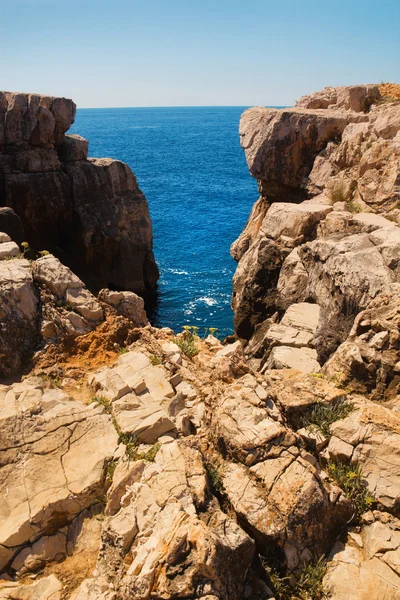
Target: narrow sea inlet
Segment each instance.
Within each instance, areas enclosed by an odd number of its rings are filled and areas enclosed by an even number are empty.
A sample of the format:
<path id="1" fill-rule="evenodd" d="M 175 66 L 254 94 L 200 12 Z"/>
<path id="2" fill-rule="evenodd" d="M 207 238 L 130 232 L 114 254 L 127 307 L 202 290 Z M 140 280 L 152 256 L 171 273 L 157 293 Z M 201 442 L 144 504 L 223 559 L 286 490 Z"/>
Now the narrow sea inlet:
<path id="1" fill-rule="evenodd" d="M 192 324 L 202 327 L 217 327 L 221 336 L 233 332 L 231 301 L 232 279 L 236 266 L 229 253 L 230 245 L 242 231 L 252 206 L 258 195 L 256 182 L 249 174 L 244 155 L 239 143 L 238 129 L 240 117 L 246 107 L 183 107 L 179 108 L 137 108 L 79 109 L 71 133 L 78 133 L 90 140 L 89 156 L 111 157 L 128 163 L 136 175 L 140 187 L 148 199 L 154 231 L 154 253 L 161 272 L 158 290 L 149 316 L 156 327 L 168 326 L 179 332 L 181 325 Z"/>

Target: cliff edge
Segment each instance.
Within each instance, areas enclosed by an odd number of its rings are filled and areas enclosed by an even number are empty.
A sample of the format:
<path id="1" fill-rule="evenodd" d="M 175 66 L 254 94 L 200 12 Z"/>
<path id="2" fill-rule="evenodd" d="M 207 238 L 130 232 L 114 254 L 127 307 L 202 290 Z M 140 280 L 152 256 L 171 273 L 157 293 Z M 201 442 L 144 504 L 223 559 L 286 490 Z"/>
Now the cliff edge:
<path id="1" fill-rule="evenodd" d="M 101 288 L 122 289 L 142 293 L 155 287 L 158 279 L 158 271 L 152 251 L 152 227 L 146 199 L 137 184 L 135 176 L 127 165 L 117 160 L 88 158 L 88 142 L 80 136 L 66 134 L 75 118 L 76 106 L 72 100 L 32 94 L 0 92 L 0 207 L 12 208 L 24 224 L 26 240 L 33 249 L 50 251 L 76 272 L 95 293 Z"/>

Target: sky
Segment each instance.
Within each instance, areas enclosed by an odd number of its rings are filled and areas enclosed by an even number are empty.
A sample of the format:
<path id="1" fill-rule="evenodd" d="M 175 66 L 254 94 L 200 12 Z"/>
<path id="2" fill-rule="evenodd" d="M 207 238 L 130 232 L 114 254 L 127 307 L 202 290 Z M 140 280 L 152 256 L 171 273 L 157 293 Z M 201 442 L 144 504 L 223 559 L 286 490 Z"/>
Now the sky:
<path id="1" fill-rule="evenodd" d="M 141 0 L 89 1 L 81 0 L 0 0 L 0 90 L 32 92 L 73 98 L 79 107 L 162 106 L 251 106 L 256 105 L 291 106 L 299 96 L 329 86 L 387 81 L 400 82 L 400 0 L 300 0 L 241 0 Z"/>

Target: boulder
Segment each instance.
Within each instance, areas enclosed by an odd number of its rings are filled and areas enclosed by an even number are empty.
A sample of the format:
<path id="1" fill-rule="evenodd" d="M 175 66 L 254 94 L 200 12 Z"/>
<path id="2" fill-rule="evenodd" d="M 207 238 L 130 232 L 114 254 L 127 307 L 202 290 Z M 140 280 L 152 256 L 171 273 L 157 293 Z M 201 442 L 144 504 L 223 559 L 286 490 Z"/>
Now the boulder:
<path id="1" fill-rule="evenodd" d="M 94 389 L 111 403 L 111 409 L 116 422 L 121 432 L 130 434 L 142 442 L 151 444 L 156 442 L 159 437 L 166 433 L 175 429 L 175 425 L 166 411 L 168 401 L 176 395 L 167 379 L 161 366 L 153 366 L 146 355 L 135 351 L 122 354 L 116 366 L 102 370 L 90 376 L 89 381 Z"/>
<path id="2" fill-rule="evenodd" d="M 74 134 L 65 135 L 64 139 L 61 145 L 58 150 L 58 154 L 61 161 L 70 162 L 80 160 L 87 160 L 88 156 L 88 141 L 80 135 Z"/>
<path id="3" fill-rule="evenodd" d="M 285 346 L 281 345 L 273 348 L 265 365 L 264 369 L 295 369 L 304 373 L 318 373 L 321 367 L 317 360 L 318 356 L 315 349 L 304 347 L 295 347 Z"/>
<path id="4" fill-rule="evenodd" d="M 144 306 L 144 300 L 139 296 L 132 292 L 115 291 L 111 291 L 107 289 L 102 289 L 98 295 L 99 299 L 114 308 L 117 312 L 119 314 L 131 320 L 135 326 L 140 327 L 147 326 L 148 322 Z"/>
<path id="5" fill-rule="evenodd" d="M 212 404 L 210 417 L 212 430 L 218 446 L 227 450 L 238 460 L 249 466 L 268 457 L 278 455 L 285 448 L 289 447 L 295 443 L 295 438 L 293 433 L 285 428 L 276 418 L 273 405 L 266 404 L 264 394 L 259 392 L 256 381 L 245 376 L 237 382 L 226 387 L 222 396 Z"/>

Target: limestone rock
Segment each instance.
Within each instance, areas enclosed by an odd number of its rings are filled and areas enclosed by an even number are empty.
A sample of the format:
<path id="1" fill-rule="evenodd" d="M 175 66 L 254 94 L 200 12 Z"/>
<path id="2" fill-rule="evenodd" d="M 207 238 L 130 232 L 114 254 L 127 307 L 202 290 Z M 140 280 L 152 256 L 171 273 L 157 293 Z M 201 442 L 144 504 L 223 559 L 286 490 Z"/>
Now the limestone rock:
<path id="1" fill-rule="evenodd" d="M 300 348 L 281 345 L 273 348 L 265 366 L 266 369 L 295 369 L 305 373 L 318 373 L 321 367 L 317 359 L 317 351 L 313 349 L 305 347 L 300 347 Z"/>
<path id="2" fill-rule="evenodd" d="M 0 488 L 2 495 L 0 506 L 0 546 L 5 552 L 0 553 L 0 568 L 4 568 L 13 556 L 26 545 L 54 532 L 70 522 L 78 513 L 95 503 L 97 498 L 103 493 L 105 462 L 111 459 L 117 444 L 117 434 L 109 417 L 103 413 L 101 408 L 93 404 L 88 407 L 72 400 L 60 390 L 45 391 L 26 382 L 0 389 L 0 430 L 1 448 Z"/>
<path id="3" fill-rule="evenodd" d="M 249 465 L 281 452 L 283 447 L 289 447 L 295 443 L 294 435 L 281 424 L 276 421 L 272 405 L 268 408 L 256 393 L 256 384 L 248 383 L 247 375 L 236 383 L 226 387 L 223 397 L 219 398 L 211 408 L 211 425 L 217 439 L 225 448 L 229 449 L 233 456 L 245 464 Z"/>
<path id="4" fill-rule="evenodd" d="M 51 251 L 72 267 L 94 292 L 107 286 L 142 293 L 154 287 L 159 277 L 152 250 L 152 228 L 146 199 L 138 187 L 135 177 L 127 165 L 110 159 L 87 159 L 88 142 L 77 135 L 64 135 L 74 121 L 76 107 L 72 100 L 31 94 L 6 93 L 0 92 L 0 178 L 2 182 L 0 190 L 0 205 L 13 209 L 24 225 L 26 240 L 33 249 Z"/>
<path id="5" fill-rule="evenodd" d="M 356 410 L 352 411 L 347 417 L 332 424 L 330 428 L 333 436 L 346 443 L 346 452 L 350 453 L 349 444 L 353 449 L 351 460 L 360 465 L 370 492 L 386 510 L 392 512 L 398 516 L 400 512 L 400 483 L 399 454 L 398 449 L 400 441 L 400 416 L 389 409 L 357 396 L 354 402 Z M 330 449 L 330 454 L 333 459 L 342 453 L 344 447 L 336 442 Z"/>
<path id="6" fill-rule="evenodd" d="M 148 323 L 146 313 L 144 309 L 144 302 L 142 298 L 132 292 L 115 291 L 111 291 L 107 289 L 104 289 L 100 291 L 98 296 L 101 301 L 113 307 L 117 312 L 119 314 L 129 319 L 138 327 L 145 327 Z"/>
<path id="7" fill-rule="evenodd" d="M 317 470 L 310 462 L 308 454 L 301 456 L 296 448 L 292 448 L 275 458 L 270 458 L 251 467 L 250 472 L 242 465 L 232 463 L 226 468 L 223 479 L 225 491 L 242 525 L 256 540 L 261 548 L 280 548 L 284 553 L 289 570 L 294 569 L 301 563 L 301 557 L 310 550 L 317 557 L 328 548 L 336 536 L 336 532 L 349 516 L 349 505 L 336 487 L 336 496 L 326 489 Z"/>
<path id="8" fill-rule="evenodd" d="M 346 385 L 359 392 L 370 394 L 374 399 L 391 398 L 396 396 L 400 380 L 396 365 L 400 359 L 398 344 L 400 317 L 400 291 L 397 285 L 392 285 L 390 292 L 380 294 L 370 303 L 366 309 L 358 314 L 348 337 L 340 346 L 324 366 L 324 372 L 327 377 L 335 377 L 342 385 Z"/>
<path id="9" fill-rule="evenodd" d="M 296 103 L 297 107 L 313 109 L 342 108 L 346 110 L 351 110 L 357 112 L 368 112 L 371 103 L 380 97 L 379 85 L 355 85 L 357 86 L 333 87 L 327 87 L 322 90 L 300 98 Z"/>
<path id="10" fill-rule="evenodd" d="M 334 546 L 329 556 L 330 560 L 328 572 L 323 582 L 330 591 L 333 600 L 344 600 L 349 598 L 349 591 L 351 587 L 351 597 L 355 600 L 370 600 L 372 596 L 378 598 L 386 598 L 396 600 L 400 597 L 400 549 L 400 525 L 398 520 L 390 518 L 388 514 L 375 512 L 373 523 L 363 526 L 361 534 L 348 533 L 346 542 L 338 541 Z"/>
<path id="11" fill-rule="evenodd" d="M 65 136 L 63 141 L 58 151 L 59 155 L 61 161 L 65 161 L 67 162 L 79 160 L 86 160 L 88 157 L 88 141 L 79 135 L 74 134 L 70 134 Z"/>
<path id="12" fill-rule="evenodd" d="M 180 442 L 173 442 L 161 446 L 154 463 L 149 463 L 129 488 L 129 495 L 120 511 L 105 521 L 103 531 L 103 543 L 98 562 L 98 572 L 112 582 L 122 600 L 133 597 L 144 600 L 151 597 L 153 590 L 157 590 L 157 596 L 168 598 L 191 596 L 200 598 L 207 594 L 216 595 L 224 600 L 240 599 L 245 574 L 251 562 L 254 550 L 252 541 L 231 519 L 218 510 L 206 513 L 203 519 L 197 514 L 197 508 L 204 506 L 206 486 L 205 472 L 198 452 Z"/>
<path id="13" fill-rule="evenodd" d="M 62 593 L 63 587 L 60 581 L 53 574 L 29 584 L 19 585 L 13 582 L 0 583 L 0 600 L 62 600 Z"/>
<path id="14" fill-rule="evenodd" d="M 336 387 L 325 379 L 301 373 L 294 370 L 281 370 L 277 372 L 266 372 L 265 375 L 268 381 L 268 397 L 274 402 L 285 415 L 291 426 L 297 429 L 302 426 L 302 419 L 309 410 L 316 404 L 322 404 L 326 405 L 335 404 L 347 401 L 348 397 L 344 390 Z"/>
<path id="15" fill-rule="evenodd" d="M 300 188 L 304 178 L 309 174 L 316 156 L 329 141 L 341 135 L 348 123 L 368 120 L 364 116 L 332 110 L 314 111 L 303 108 L 281 109 L 270 109 L 262 107 L 247 109 L 241 117 L 239 133 L 241 145 L 245 152 L 250 174 L 259 180 L 262 196 L 279 201 L 300 201 L 306 197 Z"/>
<path id="16" fill-rule="evenodd" d="M 151 365 L 150 360 L 146 355 L 135 351 L 122 354 L 116 367 L 101 370 L 90 377 L 90 384 L 112 404 L 112 412 L 115 419 L 122 432 L 132 434 L 145 443 L 153 443 L 165 433 L 175 429 L 175 425 L 162 405 L 175 396 L 175 392 L 166 377 L 162 367 Z"/>
<path id="17" fill-rule="evenodd" d="M 39 328 L 38 297 L 34 286 L 29 262 L 24 259 L 13 259 L 15 260 L 0 261 L 0 377 L 4 377 L 19 370 L 30 357 L 39 339 Z"/>

